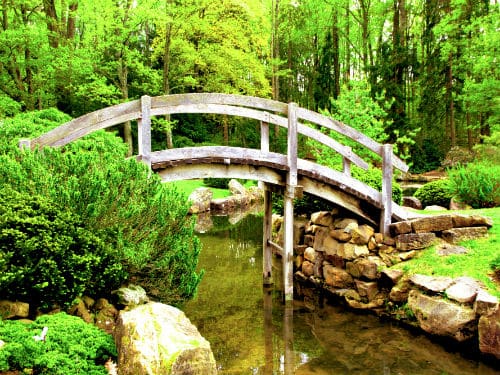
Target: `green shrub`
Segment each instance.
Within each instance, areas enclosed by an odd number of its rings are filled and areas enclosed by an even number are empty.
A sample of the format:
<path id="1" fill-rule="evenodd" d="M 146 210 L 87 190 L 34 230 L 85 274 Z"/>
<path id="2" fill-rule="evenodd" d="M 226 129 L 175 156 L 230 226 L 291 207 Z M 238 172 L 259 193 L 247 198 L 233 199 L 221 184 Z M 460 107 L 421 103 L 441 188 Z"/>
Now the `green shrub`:
<path id="1" fill-rule="evenodd" d="M 186 197 L 178 193 L 173 187 L 164 185 L 156 174 L 151 174 L 147 166 L 132 159 L 125 160 L 126 145 L 112 133 L 102 131 L 96 132 L 60 148 L 47 148 L 33 152 L 26 150 L 20 151 L 17 147 L 17 138 L 29 136 L 29 121 L 36 123 L 43 122 L 47 130 L 56 125 L 45 117 L 57 118 L 57 111 L 43 111 L 4 122 L 0 127 L 0 186 L 10 185 L 15 190 L 45 197 L 53 202 L 62 210 L 69 211 L 79 216 L 86 229 L 94 233 L 116 253 L 133 282 L 142 284 L 149 294 L 166 303 L 177 304 L 192 297 L 201 278 L 201 274 L 196 271 L 200 242 L 194 234 L 194 222 L 187 214 L 189 207 Z M 39 126 L 34 126 L 38 135 L 43 131 Z"/>
<path id="2" fill-rule="evenodd" d="M 491 267 L 496 276 L 497 280 L 500 280 L 500 256 L 499 254 L 491 263 Z"/>
<path id="3" fill-rule="evenodd" d="M 450 179 L 450 191 L 462 202 L 468 204 L 474 208 L 484 208 L 500 206 L 500 165 L 486 162 L 472 163 L 465 166 L 459 166 L 448 171 Z"/>
<path id="4" fill-rule="evenodd" d="M 453 194 L 450 193 L 449 186 L 449 180 L 445 179 L 441 180 L 438 180 L 427 183 L 421 187 L 415 192 L 414 197 L 418 198 L 421 202 L 423 206 L 438 205 L 447 208 L 449 205 Z"/>
<path id="5" fill-rule="evenodd" d="M 229 178 L 204 178 L 203 181 L 204 185 L 215 188 L 224 189 L 228 189 L 228 185 L 231 179 Z"/>
<path id="6" fill-rule="evenodd" d="M 62 313 L 51 315 L 43 315 L 30 324 L 23 323 L 18 321 L 0 321 L 0 337 L 5 343 L 0 352 L 0 371 L 14 370 L 27 371 L 34 374 L 59 375 L 88 374 L 93 375 L 104 375 L 108 373 L 103 364 L 110 358 L 116 358 L 117 353 L 113 339 L 110 335 L 76 317 L 70 316 Z M 33 338 L 40 335 L 44 327 L 49 328 L 44 341 L 38 341 Z"/>
<path id="7" fill-rule="evenodd" d="M 360 168 L 352 168 L 352 176 L 357 179 L 378 191 L 382 191 L 382 171 L 377 168 L 369 168 L 368 170 L 364 170 Z M 401 204 L 402 200 L 403 191 L 400 185 L 393 179 L 392 186 L 392 200 L 398 204 Z"/>
<path id="8" fill-rule="evenodd" d="M 50 200 L 41 196 L 17 192 L 4 186 L 0 193 L 0 293 L 4 298 L 19 299 L 38 307 L 48 308 L 54 305 L 69 306 L 75 298 L 85 293 L 95 296 L 118 287 L 126 275 L 116 253 L 110 248 L 96 235 L 84 227 L 77 215 L 65 210 L 61 210 Z"/>

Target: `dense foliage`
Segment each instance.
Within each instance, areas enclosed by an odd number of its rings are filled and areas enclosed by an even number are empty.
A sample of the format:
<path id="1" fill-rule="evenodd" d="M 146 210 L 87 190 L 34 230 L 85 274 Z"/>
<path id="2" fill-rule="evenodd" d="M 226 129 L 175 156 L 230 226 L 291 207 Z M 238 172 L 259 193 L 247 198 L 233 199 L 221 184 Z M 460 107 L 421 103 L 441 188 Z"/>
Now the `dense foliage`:
<path id="1" fill-rule="evenodd" d="M 0 192 L 0 293 L 5 298 L 13 300 L 21 300 L 42 308 L 49 308 L 55 305 L 67 305 L 83 293 L 102 294 L 106 295 L 124 281 L 126 275 L 117 253 L 98 236 L 85 227 L 78 216 L 69 211 L 60 209 L 47 198 L 29 193 L 19 193 L 5 186 Z"/>
<path id="2" fill-rule="evenodd" d="M 60 118 L 57 111 L 49 110 L 23 115 L 0 124 L 0 151 L 0 184 L 5 187 L 9 186 L 14 190 L 45 199 L 53 210 L 60 210 L 62 214 L 69 212 L 105 245 L 88 247 L 89 252 L 96 251 L 93 256 L 119 260 L 123 267 L 111 275 L 117 280 L 122 278 L 121 272 L 126 271 L 129 279 L 142 284 L 151 295 L 165 302 L 176 304 L 191 297 L 195 292 L 201 276 L 196 271 L 197 259 L 200 249 L 199 240 L 193 234 L 193 223 L 187 216 L 188 207 L 186 199 L 169 186 L 162 185 L 157 175 L 151 175 L 146 166 L 133 160 L 123 160 L 127 147 L 112 133 L 98 132 L 61 148 L 49 148 L 32 152 L 26 150 L 20 151 L 15 144 L 20 136 L 27 136 L 31 129 L 35 132 L 55 126 L 58 122 L 51 120 Z M 70 295 L 67 300 L 58 302 L 71 303 Z M 40 272 L 40 267 L 32 272 Z M 88 290 L 95 293 L 99 290 Z"/>
<path id="3" fill-rule="evenodd" d="M 447 208 L 449 207 L 451 199 L 453 195 L 450 191 L 450 181 L 446 179 L 442 180 L 438 180 L 427 183 L 418 189 L 414 194 L 415 197 L 419 199 L 424 207 L 427 206 L 435 205 Z"/>
<path id="4" fill-rule="evenodd" d="M 147 95 L 205 92 L 237 93 L 294 102 L 309 109 L 323 110 L 382 141 L 394 143 L 400 156 L 408 155 L 414 172 L 438 168 L 451 146 L 465 146 L 471 149 L 485 136 L 495 134 L 500 119 L 498 46 L 499 2 L 454 0 L 440 1 L 402 0 L 381 1 L 321 0 L 282 1 L 278 0 L 254 0 L 242 2 L 234 0 L 139 1 L 38 0 L 27 2 L 4 1 L 0 18 L 0 119 L 27 110 L 56 107 L 75 117 L 114 104 Z M 191 114 L 166 116 L 152 121 L 155 132 L 153 147 L 160 148 L 206 142 L 246 145 L 258 145 L 258 125 L 246 120 L 220 116 Z M 134 124 L 125 123 L 121 132 L 131 149 Z M 273 150 L 278 150 L 284 145 L 278 129 L 271 133 Z M 377 107 L 383 109 L 374 121 L 365 121 L 361 109 L 371 112 Z"/>
<path id="5" fill-rule="evenodd" d="M 490 162 L 479 162 L 477 163 L 471 163 L 466 166 L 459 166 L 448 171 L 450 182 L 450 190 L 453 195 L 457 197 L 459 201 L 466 203 L 475 208 L 484 208 L 500 206 L 500 164 L 493 164 Z"/>
<path id="6" fill-rule="evenodd" d="M 113 338 L 108 334 L 92 325 L 85 323 L 82 319 L 61 313 L 53 315 L 45 315 L 38 318 L 33 323 L 25 323 L 18 321 L 0 321 L 0 336 L 5 343 L 0 352 L 0 371 L 17 370 L 27 373 L 51 375 L 74 375 L 78 374 L 97 375 L 104 375 L 108 373 L 104 367 L 105 361 L 111 358 L 115 358 L 117 354 Z M 45 340 L 35 340 L 34 336 L 40 336 L 44 327 L 48 328 Z"/>

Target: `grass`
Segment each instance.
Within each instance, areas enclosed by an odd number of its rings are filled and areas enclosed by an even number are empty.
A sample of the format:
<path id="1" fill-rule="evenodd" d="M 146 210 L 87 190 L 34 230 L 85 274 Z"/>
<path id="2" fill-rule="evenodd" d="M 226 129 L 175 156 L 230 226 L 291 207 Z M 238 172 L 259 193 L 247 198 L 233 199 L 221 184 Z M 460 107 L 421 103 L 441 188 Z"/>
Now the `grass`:
<path id="1" fill-rule="evenodd" d="M 188 197 L 194 190 L 200 187 L 208 187 L 204 184 L 202 179 L 195 180 L 181 180 L 169 183 L 176 187 L 178 191 L 184 194 Z M 231 195 L 230 191 L 227 189 L 222 189 L 210 187 L 209 188 L 213 193 L 213 199 L 225 198 Z M 255 181 L 248 181 L 243 185 L 248 188 L 250 186 L 255 185 Z"/>
<path id="2" fill-rule="evenodd" d="M 491 294 L 500 298 L 500 285 L 494 282 L 492 276 L 493 273 L 491 265 L 496 258 L 500 255 L 500 207 L 495 208 L 461 211 L 459 213 L 468 214 L 481 215 L 491 217 L 494 223 L 493 227 L 489 231 L 488 236 L 481 239 L 464 241 L 458 244 L 467 248 L 469 253 L 460 255 L 451 255 L 444 257 L 437 255 L 435 246 L 429 248 L 421 251 L 419 256 L 406 262 L 397 264 L 393 268 L 401 269 L 410 274 L 418 274 L 455 277 L 464 276 L 468 276 L 483 282 Z"/>

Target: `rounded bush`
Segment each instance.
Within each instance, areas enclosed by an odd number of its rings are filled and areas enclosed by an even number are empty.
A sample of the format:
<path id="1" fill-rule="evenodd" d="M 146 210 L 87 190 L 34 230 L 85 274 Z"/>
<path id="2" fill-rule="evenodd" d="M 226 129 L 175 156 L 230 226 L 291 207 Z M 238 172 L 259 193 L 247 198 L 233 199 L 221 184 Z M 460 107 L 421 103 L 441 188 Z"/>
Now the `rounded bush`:
<path id="1" fill-rule="evenodd" d="M 75 298 L 86 292 L 92 295 L 115 288 L 123 281 L 126 275 L 120 262 L 114 258 L 113 253 L 97 235 L 84 228 L 79 218 L 76 214 L 60 209 L 46 197 L 23 193 L 4 187 L 0 192 L 0 294 L 3 298 L 25 301 L 37 307 L 48 308 L 57 305 L 65 307 L 72 303 Z"/>
<path id="2" fill-rule="evenodd" d="M 105 361 L 111 358 L 116 358 L 116 348 L 112 336 L 92 325 L 85 323 L 82 319 L 62 313 L 41 316 L 33 322 L 28 324 L 17 321 L 0 321 L 0 336 L 5 343 L 0 352 L 0 371 L 18 370 L 24 373 L 55 375 L 74 375 L 78 374 L 103 375 L 109 374 L 104 366 Z M 46 335 L 43 341 L 41 335 L 43 328 L 47 327 Z M 36 335 L 41 339 L 35 340 Z"/>
<path id="3" fill-rule="evenodd" d="M 450 191 L 449 186 L 449 180 L 444 179 L 430 182 L 426 184 L 421 187 L 415 192 L 414 197 L 420 200 L 423 206 L 438 205 L 446 208 L 449 207 L 450 202 L 453 195 Z"/>
<path id="4" fill-rule="evenodd" d="M 448 171 L 450 178 L 450 188 L 453 194 L 462 202 L 468 204 L 474 208 L 484 208 L 500 206 L 500 165 L 489 162 L 481 162 L 479 163 L 471 163 L 466 166 L 459 166 Z"/>

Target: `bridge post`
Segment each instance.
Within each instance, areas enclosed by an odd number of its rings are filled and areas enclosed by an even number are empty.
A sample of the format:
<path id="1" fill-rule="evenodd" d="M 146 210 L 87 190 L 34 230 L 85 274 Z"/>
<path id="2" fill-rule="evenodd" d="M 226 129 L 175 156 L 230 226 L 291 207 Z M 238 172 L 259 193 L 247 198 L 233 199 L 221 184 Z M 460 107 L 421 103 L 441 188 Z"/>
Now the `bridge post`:
<path id="1" fill-rule="evenodd" d="M 141 116 L 138 120 L 138 153 L 141 160 L 143 162 L 150 167 L 151 163 L 150 157 L 151 151 L 151 97 L 146 95 L 141 97 Z"/>
<path id="2" fill-rule="evenodd" d="M 382 183 L 382 208 L 380 220 L 380 231 L 385 235 L 389 235 L 389 227 L 391 223 L 392 215 L 392 194 L 393 164 L 392 162 L 393 148 L 392 144 L 384 144 L 382 148 L 382 168 L 383 172 Z"/>
<path id="3" fill-rule="evenodd" d="M 298 140 L 297 131 L 298 127 L 297 118 L 297 105 L 294 103 L 289 103 L 288 108 L 288 128 L 287 151 L 287 162 L 289 169 L 287 176 L 286 186 L 284 196 L 284 232 L 283 265 L 283 276 L 284 296 L 285 302 L 293 300 L 293 258 L 294 236 L 293 230 L 294 226 L 294 213 L 293 200 L 295 196 L 295 191 L 297 187 L 298 176 L 297 171 L 297 150 Z"/>
<path id="4" fill-rule="evenodd" d="M 263 190 L 264 196 L 264 208 L 263 231 L 263 285 L 273 285 L 272 270 L 272 249 L 270 243 L 272 239 L 272 192 L 268 184 L 259 181 L 259 187 Z M 265 122 L 261 121 L 261 153 L 269 153 L 269 124 Z"/>

